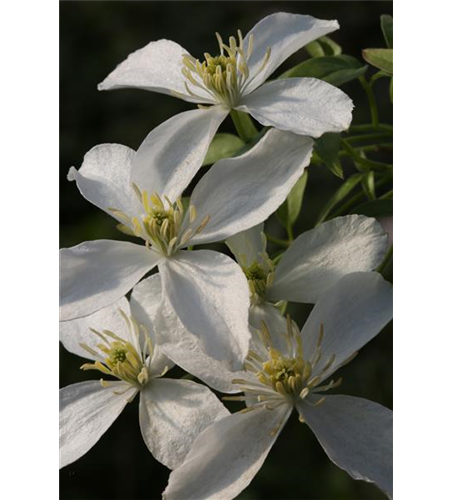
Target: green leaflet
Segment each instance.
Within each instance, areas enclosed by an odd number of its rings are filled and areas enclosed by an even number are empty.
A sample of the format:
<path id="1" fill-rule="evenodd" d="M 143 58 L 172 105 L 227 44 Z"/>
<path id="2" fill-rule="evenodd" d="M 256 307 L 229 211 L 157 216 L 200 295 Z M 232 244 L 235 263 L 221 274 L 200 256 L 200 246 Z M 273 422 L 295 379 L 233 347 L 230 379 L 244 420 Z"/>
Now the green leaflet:
<path id="1" fill-rule="evenodd" d="M 393 211 L 393 200 L 386 199 L 380 200 L 369 201 L 358 206 L 352 210 L 352 213 L 365 215 L 371 217 L 379 217 L 392 215 Z"/>
<path id="2" fill-rule="evenodd" d="M 306 45 L 304 48 L 312 58 L 327 56 L 338 55 L 342 53 L 342 48 L 328 36 L 323 36 Z"/>
<path id="3" fill-rule="evenodd" d="M 393 20 L 392 16 L 385 14 L 383 15 L 382 15 L 380 19 L 381 23 L 381 28 L 388 48 L 392 49 L 393 47 Z"/>
<path id="4" fill-rule="evenodd" d="M 370 170 L 368 170 L 363 176 L 361 183 L 362 183 L 363 190 L 366 195 L 370 200 L 375 200 L 376 198 L 375 187 L 375 176 L 374 171 Z"/>
<path id="5" fill-rule="evenodd" d="M 340 134 L 332 133 L 327 133 L 315 140 L 315 151 L 320 159 L 334 175 L 342 179 L 343 179 L 343 170 L 339 158 L 339 153 L 341 142 Z"/>
<path id="6" fill-rule="evenodd" d="M 345 55 L 317 57 L 303 62 L 283 73 L 279 78 L 304 77 L 311 77 L 320 79 L 336 86 L 340 86 L 364 74 L 367 70 L 367 66 L 362 64 L 359 60 L 351 56 Z"/>
<path id="7" fill-rule="evenodd" d="M 222 159 L 231 157 L 236 154 L 239 150 L 245 146 L 244 141 L 235 135 L 226 133 L 217 133 L 215 136 L 210 145 L 203 163 L 203 166 L 212 164 Z"/>
<path id="8" fill-rule="evenodd" d="M 363 52 L 363 58 L 369 63 L 383 71 L 392 75 L 452 75 L 452 49 L 365 49 Z"/>
<path id="9" fill-rule="evenodd" d="M 326 204 L 323 209 L 319 215 L 316 225 L 320 224 L 322 222 L 326 219 L 333 208 L 350 193 L 363 178 L 363 174 L 359 173 L 356 173 L 347 178 L 343 183 L 336 191 L 330 199 Z"/>
<path id="10" fill-rule="evenodd" d="M 296 221 L 300 213 L 304 196 L 304 194 L 308 178 L 308 172 L 306 169 L 303 174 L 294 186 L 285 201 L 276 212 L 278 218 L 285 227 L 292 226 Z"/>

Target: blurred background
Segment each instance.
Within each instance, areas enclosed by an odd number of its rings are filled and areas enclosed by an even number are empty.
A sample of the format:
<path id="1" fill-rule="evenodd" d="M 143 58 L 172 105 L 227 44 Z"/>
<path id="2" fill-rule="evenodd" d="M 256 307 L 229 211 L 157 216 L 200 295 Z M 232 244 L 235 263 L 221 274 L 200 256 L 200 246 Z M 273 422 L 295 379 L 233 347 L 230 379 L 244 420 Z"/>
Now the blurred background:
<path id="1" fill-rule="evenodd" d="M 216 30 L 226 38 L 240 28 L 245 35 L 262 17 L 278 11 L 306 14 L 325 19 L 338 19 L 341 29 L 330 36 L 343 47 L 343 53 L 361 59 L 361 49 L 385 46 L 380 27 L 380 14 L 392 14 L 392 2 L 380 1 L 268 1 L 264 2 L 124 1 L 65 1 L 60 3 L 60 243 L 62 248 L 98 238 L 129 239 L 118 231 L 114 220 L 82 198 L 75 184 L 67 181 L 66 176 L 70 166 L 79 167 L 86 152 L 94 145 L 107 142 L 124 144 L 136 149 L 152 129 L 175 114 L 193 108 L 190 104 L 169 96 L 138 90 L 97 92 L 97 84 L 132 52 L 154 40 L 165 38 L 176 41 L 197 58 L 205 52 L 217 53 Z M 134 400 L 96 446 L 86 455 L 60 472 L 60 495 L 62 499 L 159 499 L 166 485 L 169 471 L 152 457 L 141 438 L 138 422 L 138 404 Z M 242 500 L 351 499 L 360 500 L 386 498 L 372 485 L 353 480 L 344 472 L 331 463 L 312 433 L 292 415 L 261 470 L 251 484 L 238 498 Z M 335 392 L 366 398 L 392 408 L 392 331 L 390 325 L 364 349 L 352 363 L 340 371 L 345 382 Z M 341 184 L 324 166 L 312 167 L 300 217 L 295 228 L 296 234 L 312 227 L 323 205 Z M 95 373 L 78 370 L 83 360 L 60 349 L 60 386 L 95 378 Z M 370 121 L 365 92 L 356 80 L 341 87 L 355 102 L 353 125 Z M 387 83 L 378 82 L 375 86 L 381 121 L 392 124 L 392 107 L 388 98 Z M 289 305 L 288 311 L 301 326 L 312 307 Z M 284 230 L 273 216 L 265 228 L 275 237 L 285 237 Z M 308 57 L 302 49 L 290 58 L 277 72 L 282 72 Z M 219 131 L 234 132 L 232 121 L 228 118 Z M 178 378 L 183 372 L 176 369 L 167 375 Z M 233 411 L 240 409 L 241 405 L 232 403 L 228 407 Z M 218 245 L 217 249 L 227 253 L 226 246 Z M 390 268 L 384 276 L 392 279 Z"/>

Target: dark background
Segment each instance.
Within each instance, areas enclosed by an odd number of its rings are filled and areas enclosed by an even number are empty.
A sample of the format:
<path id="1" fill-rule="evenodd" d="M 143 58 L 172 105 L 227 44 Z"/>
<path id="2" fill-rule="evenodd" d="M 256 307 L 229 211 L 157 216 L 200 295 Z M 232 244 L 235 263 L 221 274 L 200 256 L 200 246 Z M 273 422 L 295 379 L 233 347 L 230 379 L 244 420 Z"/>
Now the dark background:
<path id="1" fill-rule="evenodd" d="M 264 16 L 279 11 L 307 14 L 326 19 L 338 19 L 341 29 L 330 36 L 343 47 L 343 53 L 360 58 L 361 48 L 384 47 L 379 18 L 382 13 L 392 14 L 392 2 L 338 1 L 312 2 L 234 2 L 78 1 L 60 3 L 60 109 L 61 113 L 60 162 L 60 235 L 62 247 L 69 247 L 86 240 L 101 238 L 126 239 L 115 227 L 115 221 L 82 198 L 75 185 L 65 179 L 70 166 L 80 167 L 84 154 L 94 145 L 106 142 L 121 143 L 136 149 L 151 129 L 175 114 L 194 106 L 169 96 L 138 90 L 99 92 L 95 88 L 128 54 L 154 40 L 165 38 L 176 41 L 197 58 L 205 52 L 216 53 L 215 30 L 225 38 L 240 28 L 244 35 Z M 141 438 L 138 422 L 137 401 L 133 401 L 90 453 L 60 472 L 61 499 L 159 499 L 166 484 L 169 471 L 152 457 Z M 251 484 L 238 498 L 242 500 L 327 499 L 377 499 L 385 497 L 372 485 L 354 480 L 330 462 L 312 433 L 294 415 L 282 433 L 261 470 Z M 364 349 L 352 363 L 340 371 L 345 383 L 336 392 L 367 398 L 392 408 L 392 338 L 389 326 Z M 296 226 L 296 234 L 312 226 L 322 206 L 341 182 L 322 166 L 312 167 L 302 213 Z M 93 372 L 80 372 L 79 367 L 84 361 L 60 349 L 61 386 L 93 378 Z M 354 124 L 370 122 L 366 99 L 360 84 L 355 81 L 342 86 L 355 102 Z M 387 83 L 379 81 L 375 86 L 382 122 L 392 123 L 392 109 L 387 96 Z M 288 310 L 301 325 L 310 310 L 309 306 L 291 305 Z M 281 72 L 306 58 L 306 54 L 301 50 L 290 58 L 277 72 Z M 284 233 L 273 216 L 267 227 L 273 235 L 284 237 Z M 220 131 L 233 131 L 229 117 Z M 176 377 L 181 374 L 174 370 L 168 375 Z M 230 405 L 233 411 L 241 407 Z"/>

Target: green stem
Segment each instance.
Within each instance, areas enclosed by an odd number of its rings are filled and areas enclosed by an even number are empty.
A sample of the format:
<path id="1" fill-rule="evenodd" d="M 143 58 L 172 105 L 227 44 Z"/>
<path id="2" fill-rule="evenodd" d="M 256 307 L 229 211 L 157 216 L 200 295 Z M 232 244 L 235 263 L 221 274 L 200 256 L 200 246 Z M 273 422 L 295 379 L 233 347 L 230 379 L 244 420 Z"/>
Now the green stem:
<path id="1" fill-rule="evenodd" d="M 379 123 L 377 127 L 376 127 L 372 124 L 362 124 L 354 125 L 350 126 L 349 131 L 350 132 L 361 132 L 377 130 L 384 131 L 388 131 L 392 132 L 393 128 L 392 125 Z"/>
<path id="2" fill-rule="evenodd" d="M 393 247 L 391 244 L 391 246 L 386 254 L 384 259 L 383 261 L 377 269 L 377 273 L 378 272 L 382 274 L 384 273 L 385 269 L 391 261 L 392 260 L 393 252 Z"/>
<path id="3" fill-rule="evenodd" d="M 348 152 L 355 162 L 365 167 L 376 170 L 387 170 L 393 167 L 392 165 L 385 163 L 376 161 L 361 157 L 353 148 L 346 139 L 341 139 L 341 143 L 345 150 Z"/>
<path id="4" fill-rule="evenodd" d="M 277 265 L 279 261 L 280 261 L 284 254 L 284 251 L 280 251 L 282 252 L 277 255 L 277 256 L 272 259 L 273 260 L 273 264 L 276 265 Z"/>
<path id="5" fill-rule="evenodd" d="M 230 114 L 233 121 L 238 134 L 240 138 L 246 142 L 250 142 L 258 133 L 258 131 L 254 125 L 250 117 L 247 113 L 241 112 L 231 109 Z"/>
<path id="6" fill-rule="evenodd" d="M 274 236 L 267 234 L 266 235 L 267 240 L 278 245 L 282 247 L 288 247 L 290 246 L 290 242 L 289 241 L 274 237 Z"/>
<path id="7" fill-rule="evenodd" d="M 294 238 L 293 230 L 292 226 L 289 221 L 286 228 L 287 231 L 289 243 L 293 242 Z"/>
<path id="8" fill-rule="evenodd" d="M 356 150 L 364 152 L 376 152 L 382 149 L 392 149 L 394 144 L 390 143 L 381 143 L 383 144 L 371 145 L 364 146 L 353 148 Z M 342 150 L 338 153 L 340 157 L 346 156 L 350 156 L 350 152 Z"/>
<path id="9" fill-rule="evenodd" d="M 364 76 L 360 76 L 359 79 L 366 93 L 368 98 L 371 115 L 371 120 L 373 128 L 377 128 L 379 124 L 378 111 L 374 94 L 372 88 L 369 84 Z"/>
<path id="10" fill-rule="evenodd" d="M 387 199 L 392 199 L 393 195 L 393 190 L 391 190 L 387 192 L 383 195 L 378 198 L 378 199 L 382 200 Z"/>
<path id="11" fill-rule="evenodd" d="M 366 197 L 365 193 L 362 191 L 356 194 L 329 216 L 328 219 L 332 219 L 343 214 L 348 212 L 348 210 L 352 208 L 360 201 Z M 391 180 L 389 176 L 375 183 L 375 188 L 381 187 Z"/>
<path id="12" fill-rule="evenodd" d="M 375 141 L 388 138 L 388 136 L 392 136 L 392 132 L 388 131 L 381 131 L 383 132 L 378 132 L 376 133 L 350 136 L 345 139 L 349 142 L 371 141 Z"/>

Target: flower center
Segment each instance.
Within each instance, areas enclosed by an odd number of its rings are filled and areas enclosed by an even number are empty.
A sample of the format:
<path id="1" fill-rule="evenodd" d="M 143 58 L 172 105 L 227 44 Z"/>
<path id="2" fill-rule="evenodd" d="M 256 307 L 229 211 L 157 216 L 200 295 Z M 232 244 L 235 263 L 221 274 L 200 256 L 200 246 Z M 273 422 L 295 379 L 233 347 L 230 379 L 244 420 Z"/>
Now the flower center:
<path id="1" fill-rule="evenodd" d="M 98 351 L 84 344 L 79 344 L 89 353 L 94 356 L 102 358 L 102 362 L 87 363 L 81 366 L 81 370 L 97 370 L 104 374 L 109 375 L 139 389 L 143 388 L 150 381 L 149 370 L 149 365 L 153 352 L 153 345 L 148 333 L 142 325 L 138 325 L 134 318 L 127 316 L 121 309 L 120 312 L 134 338 L 135 342 L 133 343 L 120 337 L 113 332 L 106 330 L 100 332 L 91 328 L 90 331 L 102 341 L 96 345 Z M 101 383 L 105 388 L 109 385 L 108 381 L 101 379 Z"/>
<path id="2" fill-rule="evenodd" d="M 229 45 L 225 44 L 220 35 L 216 33 L 220 51 L 220 55 L 212 57 L 209 53 L 205 53 L 203 63 L 189 55 L 184 55 L 182 72 L 186 79 L 185 88 L 190 95 L 202 100 L 202 96 L 197 94 L 191 87 L 203 89 L 218 103 L 224 104 L 231 108 L 236 106 L 243 91 L 250 81 L 261 72 L 268 62 L 271 50 L 267 48 L 261 67 L 257 73 L 251 79 L 248 65 L 248 61 L 252 53 L 253 47 L 253 35 L 250 35 L 247 48 L 245 53 L 244 42 L 241 31 L 238 29 L 238 37 L 229 36 Z"/>
<path id="3" fill-rule="evenodd" d="M 258 296 L 264 298 L 266 294 L 267 287 L 270 286 L 273 279 L 273 274 L 274 266 L 272 261 L 267 257 L 264 264 L 260 264 L 254 261 L 251 266 L 242 268 L 248 281 L 249 288 L 252 296 Z"/>
<path id="4" fill-rule="evenodd" d="M 249 401 L 249 397 L 256 399 L 256 403 L 246 409 L 248 411 L 263 406 L 270 410 L 286 403 L 296 405 L 298 401 L 303 400 L 311 393 L 324 392 L 340 385 L 342 378 L 323 386 L 319 385 L 323 379 L 325 374 L 333 364 L 335 357 L 334 353 L 326 362 L 322 356 L 321 346 L 323 339 L 323 325 L 321 325 L 316 347 L 311 357 L 306 359 L 303 349 L 301 334 L 294 322 L 287 315 L 287 334 L 284 338 L 287 342 L 287 356 L 274 347 L 270 334 L 264 322 L 259 333 L 260 339 L 266 351 L 266 360 L 253 351 L 250 351 L 245 363 L 245 370 L 251 377 L 247 379 L 237 379 L 232 382 L 238 384 L 245 394 L 244 396 L 228 397 L 223 399 L 239 401 Z M 318 364 L 324 364 L 320 370 L 315 370 L 316 375 L 312 375 Z M 323 402 L 325 398 L 321 398 L 315 403 L 307 403 L 317 405 Z"/>
<path id="5" fill-rule="evenodd" d="M 150 194 L 146 191 L 142 191 L 133 183 L 134 190 L 143 208 L 144 214 L 140 217 L 130 217 L 116 209 L 110 208 L 109 210 L 117 216 L 120 216 L 124 221 L 132 230 L 134 235 L 144 239 L 147 245 L 151 245 L 154 249 L 165 255 L 169 256 L 173 254 L 180 248 L 187 245 L 190 239 L 204 229 L 210 218 L 209 216 L 204 217 L 195 229 L 190 227 L 184 231 L 180 231 L 184 220 L 185 210 L 180 198 L 174 203 L 167 197 L 162 197 L 157 193 Z M 197 212 L 194 206 L 190 205 L 188 215 L 190 224 L 194 223 L 197 217 Z"/>
<path id="6" fill-rule="evenodd" d="M 135 186 L 134 186 L 145 213 L 141 218 L 135 217 L 132 220 L 133 228 L 136 235 L 142 237 L 163 254 L 170 255 L 175 251 L 178 242 L 180 229 L 182 224 L 184 213 L 184 209 L 180 198 L 174 204 L 167 198 L 163 199 L 156 193 L 149 195 L 147 191 L 142 192 Z"/>

